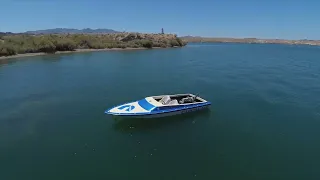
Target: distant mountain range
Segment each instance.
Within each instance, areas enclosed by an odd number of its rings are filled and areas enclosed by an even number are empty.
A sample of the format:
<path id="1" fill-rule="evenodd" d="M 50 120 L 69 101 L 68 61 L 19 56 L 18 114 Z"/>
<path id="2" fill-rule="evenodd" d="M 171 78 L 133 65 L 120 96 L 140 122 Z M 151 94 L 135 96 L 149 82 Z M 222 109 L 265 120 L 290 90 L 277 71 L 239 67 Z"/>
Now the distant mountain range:
<path id="1" fill-rule="evenodd" d="M 64 28 L 56 28 L 52 29 L 38 30 L 32 31 L 28 31 L 24 33 L 27 34 L 68 34 L 66 33 L 73 34 L 78 34 L 85 33 L 83 34 L 94 33 L 118 33 L 120 32 L 110 29 L 92 29 L 88 28 L 82 29 Z"/>
<path id="2" fill-rule="evenodd" d="M 0 36 L 12 35 L 17 34 L 19 33 L 6 32 L 0 32 Z"/>

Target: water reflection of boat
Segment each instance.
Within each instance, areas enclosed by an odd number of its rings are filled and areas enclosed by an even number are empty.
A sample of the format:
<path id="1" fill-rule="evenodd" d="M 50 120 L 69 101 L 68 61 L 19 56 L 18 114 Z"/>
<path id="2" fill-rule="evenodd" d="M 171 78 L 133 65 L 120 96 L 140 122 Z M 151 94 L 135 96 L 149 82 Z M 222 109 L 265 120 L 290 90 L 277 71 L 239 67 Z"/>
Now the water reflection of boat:
<path id="1" fill-rule="evenodd" d="M 135 117 L 144 118 L 149 118 L 169 116 L 186 113 L 188 112 L 195 111 L 206 108 L 212 104 L 201 97 L 190 94 L 176 94 L 174 95 L 168 95 L 152 96 L 136 101 L 122 104 L 112 108 L 105 111 L 106 114 L 117 116 Z"/>
<path id="2" fill-rule="evenodd" d="M 162 129 L 168 127 L 170 128 L 179 127 L 183 124 L 185 125 L 190 123 L 194 124 L 201 123 L 206 123 L 207 120 L 210 120 L 210 116 L 214 113 L 208 108 L 205 109 L 200 111 L 196 111 L 179 115 L 175 116 L 171 116 L 164 118 L 150 118 L 147 120 L 144 118 L 128 118 L 130 119 L 120 117 L 115 115 L 112 119 L 114 120 L 113 126 L 116 130 L 127 133 L 138 132 L 147 130 L 158 129 Z"/>

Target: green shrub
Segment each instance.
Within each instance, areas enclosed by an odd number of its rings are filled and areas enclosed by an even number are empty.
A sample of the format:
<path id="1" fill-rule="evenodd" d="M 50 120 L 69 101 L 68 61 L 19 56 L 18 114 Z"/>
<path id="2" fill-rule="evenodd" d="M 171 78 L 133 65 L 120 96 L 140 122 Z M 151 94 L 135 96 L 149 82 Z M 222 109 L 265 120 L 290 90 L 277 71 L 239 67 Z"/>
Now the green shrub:
<path id="1" fill-rule="evenodd" d="M 90 42 L 88 43 L 88 47 L 91 49 L 103 49 L 105 45 L 100 42 L 93 41 L 95 42 Z"/>
<path id="2" fill-rule="evenodd" d="M 4 45 L 2 42 L 0 45 L 0 56 L 8 56 L 15 55 L 17 54 L 15 48 L 12 46 Z"/>
<path id="3" fill-rule="evenodd" d="M 149 40 L 143 40 L 142 43 L 142 47 L 147 48 L 152 48 L 153 46 L 153 42 Z"/>
<path id="4" fill-rule="evenodd" d="M 76 45 L 73 41 L 66 39 L 62 39 L 64 40 L 56 41 L 55 40 L 56 51 L 74 51 L 76 49 Z"/>
<path id="5" fill-rule="evenodd" d="M 127 46 L 125 44 L 119 43 L 118 44 L 114 44 L 116 45 L 112 48 L 120 48 L 125 49 Z"/>
<path id="6" fill-rule="evenodd" d="M 163 43 L 161 43 L 160 47 L 163 48 L 165 48 L 169 46 Z"/>
<path id="7" fill-rule="evenodd" d="M 171 40 L 170 43 L 171 48 L 172 47 L 176 46 L 180 46 L 179 42 L 175 39 L 176 40 Z"/>
<path id="8" fill-rule="evenodd" d="M 106 48 L 109 48 L 110 49 L 115 47 L 116 45 L 112 43 L 108 43 L 106 46 Z"/>
<path id="9" fill-rule="evenodd" d="M 37 47 L 39 52 L 52 53 L 56 51 L 56 47 L 51 41 L 45 40 L 43 40 L 39 43 L 38 47 Z"/>
<path id="10" fill-rule="evenodd" d="M 176 40 L 179 45 L 179 46 L 183 46 L 184 44 L 182 40 L 178 38 L 176 38 Z"/>

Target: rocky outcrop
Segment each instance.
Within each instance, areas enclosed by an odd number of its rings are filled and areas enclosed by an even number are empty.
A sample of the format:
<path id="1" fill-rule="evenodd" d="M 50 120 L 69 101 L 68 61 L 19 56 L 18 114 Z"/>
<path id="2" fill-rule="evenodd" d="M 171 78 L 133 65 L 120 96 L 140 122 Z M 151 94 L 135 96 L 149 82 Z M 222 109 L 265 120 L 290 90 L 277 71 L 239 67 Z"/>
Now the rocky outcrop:
<path id="1" fill-rule="evenodd" d="M 144 37 L 137 33 L 130 33 L 125 35 L 123 36 L 125 37 L 121 37 L 121 36 L 117 38 L 119 41 L 126 42 L 135 40 L 139 40 L 144 39 Z"/>

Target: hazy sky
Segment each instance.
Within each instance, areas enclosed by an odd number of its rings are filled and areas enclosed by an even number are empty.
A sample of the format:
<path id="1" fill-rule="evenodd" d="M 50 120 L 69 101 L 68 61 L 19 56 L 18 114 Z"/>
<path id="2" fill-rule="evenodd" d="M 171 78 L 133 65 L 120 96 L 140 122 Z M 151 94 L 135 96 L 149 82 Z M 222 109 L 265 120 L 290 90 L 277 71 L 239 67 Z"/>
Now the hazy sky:
<path id="1" fill-rule="evenodd" d="M 180 36 L 185 35 L 213 36 L 218 37 L 247 37 L 270 38 L 304 39 L 320 39 L 320 1 L 314 0 L 214 0 L 148 0 L 114 0 L 112 1 L 100 0 L 0 0 L 1 9 L 0 13 L 1 17 L 0 27 L 0 31 L 23 32 L 23 31 L 53 28 L 59 27 L 70 28 L 108 28 L 121 31 L 152 32 L 160 32 L 162 26 L 166 33 L 175 33 Z"/>

